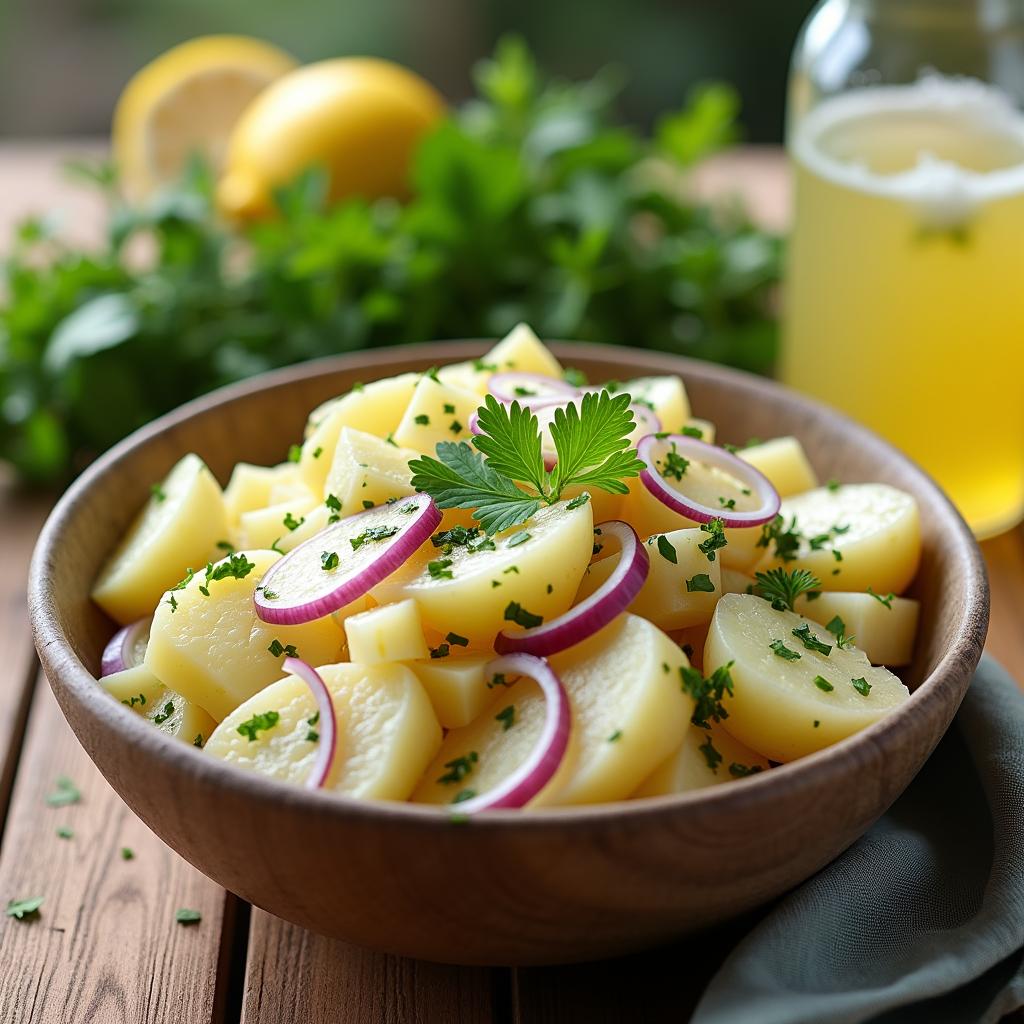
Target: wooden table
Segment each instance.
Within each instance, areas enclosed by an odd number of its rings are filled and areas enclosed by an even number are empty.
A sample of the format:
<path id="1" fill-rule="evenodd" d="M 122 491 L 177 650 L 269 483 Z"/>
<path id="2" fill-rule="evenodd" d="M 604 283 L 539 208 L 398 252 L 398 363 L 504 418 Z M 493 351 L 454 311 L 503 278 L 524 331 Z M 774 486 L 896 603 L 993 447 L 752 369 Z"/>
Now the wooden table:
<path id="1" fill-rule="evenodd" d="M 0 917 L 0 1021 L 4 1024 L 133 1022 L 183 1024 L 242 1021 L 246 1024 L 396 1024 L 407 1021 L 506 1024 L 611 1024 L 686 1020 L 707 980 L 744 929 L 743 922 L 636 958 L 558 969 L 467 969 L 426 964 L 372 953 L 311 934 L 245 904 L 196 871 L 149 833 L 105 783 L 74 739 L 39 673 L 26 622 L 25 579 L 29 555 L 48 502 L 0 484 L 0 644 L 5 666 L 0 675 L 0 905 L 12 898 L 45 897 L 40 918 L 28 924 Z M 11 221 L 31 210 L 57 205 L 70 212 L 75 236 L 87 239 L 99 223 L 98 208 L 63 185 L 56 169 L 67 148 L 52 146 L 0 147 L 0 240 L 8 239 Z M 1017 530 L 983 545 L 992 578 L 993 604 L 989 650 L 1024 681 L 1024 639 L 1017 616 L 1024 605 L 1024 532 Z M 785 168 L 777 151 L 747 152 L 720 161 L 700 173 L 700 188 L 743 192 L 766 222 L 784 224 L 787 205 Z M 60 808 L 45 803 L 61 775 L 73 781 L 81 793 L 81 802 Z M 186 928 L 173 920 L 180 906 L 201 910 L 202 923 Z"/>

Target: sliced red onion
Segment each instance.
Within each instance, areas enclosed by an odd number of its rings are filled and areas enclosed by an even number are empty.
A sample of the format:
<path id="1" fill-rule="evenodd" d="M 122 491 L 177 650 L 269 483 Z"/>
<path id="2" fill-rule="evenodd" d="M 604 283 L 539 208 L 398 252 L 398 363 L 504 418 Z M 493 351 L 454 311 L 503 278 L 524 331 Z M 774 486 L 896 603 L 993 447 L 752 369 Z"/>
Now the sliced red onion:
<path id="1" fill-rule="evenodd" d="M 563 684 L 546 660 L 523 653 L 517 653 L 498 658 L 488 663 L 485 670 L 488 676 L 498 673 L 526 676 L 536 681 L 546 697 L 546 713 L 543 729 L 535 747 L 521 765 L 499 784 L 487 792 L 455 805 L 458 814 L 470 814 L 496 808 L 521 808 L 540 792 L 556 773 L 564 757 L 569 742 L 571 722 L 571 710 L 567 693 Z"/>
<path id="2" fill-rule="evenodd" d="M 502 630 L 495 639 L 495 648 L 499 653 L 522 652 L 542 656 L 556 653 L 581 642 L 608 624 L 628 607 L 642 587 L 649 572 L 649 558 L 635 531 L 628 523 L 611 519 L 595 527 L 595 535 L 615 537 L 620 542 L 621 552 L 616 567 L 604 582 L 591 595 L 562 615 L 537 627 L 513 632 Z"/>
<path id="3" fill-rule="evenodd" d="M 254 596 L 256 614 L 263 621 L 279 625 L 295 625 L 324 617 L 362 596 L 402 565 L 429 538 L 441 521 L 441 512 L 427 494 L 416 494 L 348 517 L 329 526 L 295 548 L 272 565 L 263 578 Z M 334 568 L 325 568 L 330 554 L 338 556 Z"/>
<path id="4" fill-rule="evenodd" d="M 316 721 L 316 730 L 319 735 L 317 741 L 318 747 L 312 768 L 304 783 L 305 788 L 314 789 L 323 787 L 329 776 L 335 755 L 337 742 L 337 734 L 335 714 L 330 692 L 325 682 L 316 670 L 305 661 L 292 657 L 285 657 L 283 664 L 284 671 L 301 679 L 309 686 L 316 702 L 319 716 Z"/>
<path id="5" fill-rule="evenodd" d="M 101 662 L 101 678 L 142 664 L 148 643 L 152 617 L 147 617 L 122 628 L 110 639 L 103 652 Z"/>
<path id="6" fill-rule="evenodd" d="M 756 468 L 722 448 L 694 438 L 679 434 L 660 434 L 644 437 L 637 446 L 638 457 L 647 465 L 639 474 L 642 483 L 647 490 L 667 507 L 691 521 L 706 523 L 719 518 L 726 528 L 753 527 L 770 521 L 779 513 L 780 497 L 768 479 Z M 725 510 L 708 506 L 689 498 L 666 482 L 657 466 L 657 446 L 664 443 L 674 445 L 673 450 L 684 457 L 722 471 L 757 497 L 760 505 L 749 511 Z"/>
<path id="7" fill-rule="evenodd" d="M 503 404 L 517 401 L 524 406 L 533 406 L 536 402 L 554 399 L 563 399 L 578 394 L 578 389 L 563 381 L 536 373 L 511 371 L 493 374 L 488 383 L 488 391 Z"/>

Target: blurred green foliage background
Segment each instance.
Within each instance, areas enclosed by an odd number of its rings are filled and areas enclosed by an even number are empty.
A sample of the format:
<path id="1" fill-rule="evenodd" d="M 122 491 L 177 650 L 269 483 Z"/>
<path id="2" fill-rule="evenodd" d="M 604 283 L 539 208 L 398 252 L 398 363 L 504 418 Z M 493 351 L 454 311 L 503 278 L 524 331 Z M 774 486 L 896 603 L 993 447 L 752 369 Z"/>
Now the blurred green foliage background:
<path id="1" fill-rule="evenodd" d="M 500 35 L 516 31 L 526 39 L 541 65 L 554 74 L 579 80 L 610 61 L 628 69 L 629 82 L 619 105 L 625 120 L 648 127 L 660 112 L 677 107 L 692 84 L 709 78 L 729 81 L 740 91 L 745 138 L 755 142 L 780 140 L 787 60 L 799 26 L 811 7 L 811 0 L 464 0 L 68 0 L 3 0 L 0 4 L 0 136 L 96 135 L 106 132 L 117 93 L 136 69 L 169 47 L 191 36 L 214 32 L 246 33 L 269 38 L 304 62 L 343 54 L 366 53 L 397 59 L 422 73 L 456 102 L 472 94 L 472 64 L 491 52 Z"/>

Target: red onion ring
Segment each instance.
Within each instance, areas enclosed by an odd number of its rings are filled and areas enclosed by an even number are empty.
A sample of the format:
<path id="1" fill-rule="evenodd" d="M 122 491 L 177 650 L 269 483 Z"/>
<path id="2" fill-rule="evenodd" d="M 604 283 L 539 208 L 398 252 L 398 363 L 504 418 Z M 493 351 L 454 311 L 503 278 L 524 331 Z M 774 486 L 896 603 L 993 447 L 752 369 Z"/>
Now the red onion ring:
<path id="1" fill-rule="evenodd" d="M 514 371 L 493 374 L 488 382 L 488 390 L 499 401 L 507 404 L 517 400 L 522 406 L 532 406 L 539 401 L 560 400 L 561 396 L 570 397 L 578 394 L 578 389 L 566 382 L 537 373 Z M 518 393 L 517 388 L 534 392 L 525 394 Z"/>
<path id="2" fill-rule="evenodd" d="M 460 814 L 470 814 L 495 808 L 521 808 L 538 794 L 556 773 L 563 760 L 569 742 L 571 722 L 571 708 L 565 687 L 546 660 L 523 653 L 517 653 L 498 658 L 487 664 L 486 674 L 501 673 L 526 676 L 536 681 L 546 697 L 546 714 L 542 732 L 534 748 L 522 764 L 499 784 L 487 792 L 455 805 L 454 810 Z"/>
<path id="3" fill-rule="evenodd" d="M 705 524 L 719 518 L 726 528 L 753 527 L 770 521 L 779 513 L 780 497 L 768 479 L 750 464 L 723 449 L 688 436 L 677 434 L 662 434 L 645 436 L 638 444 L 638 456 L 647 465 L 639 474 L 642 485 L 669 509 L 692 521 Z M 657 467 L 654 447 L 663 441 L 674 445 L 677 452 L 685 457 L 723 471 L 756 494 L 761 503 L 752 511 L 733 511 L 710 507 L 688 498 L 667 484 Z"/>
<path id="4" fill-rule="evenodd" d="M 148 617 L 119 629 L 107 644 L 101 657 L 101 678 L 142 664 L 153 617 Z"/>
<path id="5" fill-rule="evenodd" d="M 408 560 L 440 524 L 442 515 L 431 497 L 420 493 L 345 518 L 319 532 L 274 563 L 264 576 L 254 596 L 255 612 L 262 621 L 279 625 L 295 625 L 324 617 L 362 596 Z M 350 543 L 371 527 L 398 527 L 396 535 L 377 540 L 366 540 L 359 550 L 365 550 L 356 567 L 345 571 L 345 560 L 351 560 L 356 550 Z M 339 558 L 338 568 L 324 571 L 321 556 L 326 552 L 336 552 Z M 415 506 L 411 512 L 404 512 L 410 505 Z M 367 562 L 366 555 L 374 556 Z"/>
<path id="6" fill-rule="evenodd" d="M 336 752 L 337 734 L 335 714 L 330 692 L 325 682 L 316 670 L 306 662 L 298 658 L 286 657 L 283 663 L 284 671 L 301 679 L 308 685 L 316 702 L 319 716 L 316 727 L 319 734 L 317 754 L 310 772 L 304 783 L 305 787 L 311 789 L 322 788 L 328 779 Z"/>
<path id="7" fill-rule="evenodd" d="M 514 632 L 502 631 L 495 638 L 495 650 L 500 653 L 522 652 L 542 656 L 556 653 L 581 642 L 608 624 L 627 608 L 646 581 L 650 565 L 648 555 L 633 528 L 625 522 L 611 519 L 596 526 L 594 531 L 620 540 L 621 553 L 616 567 L 604 582 L 588 597 L 562 615 L 537 627 Z"/>

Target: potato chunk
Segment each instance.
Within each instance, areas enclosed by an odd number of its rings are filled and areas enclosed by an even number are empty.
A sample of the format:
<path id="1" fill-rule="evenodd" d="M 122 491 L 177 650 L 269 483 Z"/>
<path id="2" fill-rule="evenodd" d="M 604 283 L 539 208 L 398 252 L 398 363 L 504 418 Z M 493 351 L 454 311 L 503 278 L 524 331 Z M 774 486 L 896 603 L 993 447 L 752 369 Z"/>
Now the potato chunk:
<path id="1" fill-rule="evenodd" d="M 405 666 L 393 664 L 362 665 L 340 664 L 321 666 L 318 671 L 331 693 L 338 730 L 336 754 L 325 788 L 363 798 L 406 800 L 441 743 L 441 731 L 426 695 L 416 676 Z M 232 712 L 216 729 L 205 748 L 208 753 L 244 769 L 294 783 L 304 782 L 312 766 L 321 734 L 314 719 L 318 707 L 307 685 L 293 676 L 271 683 Z M 271 711 L 277 714 L 276 722 L 249 739 L 252 729 L 239 731 L 239 726 Z"/>
<path id="2" fill-rule="evenodd" d="M 729 733 L 748 747 L 775 761 L 790 761 L 829 746 L 878 721 L 910 696 L 902 681 L 884 668 L 872 667 L 864 653 L 856 648 L 840 649 L 825 628 L 792 612 L 775 610 L 762 598 L 750 595 L 727 594 L 718 602 L 705 647 L 704 674 L 729 663 L 735 691 L 722 700 L 730 716 L 722 723 Z M 830 647 L 829 654 L 809 648 L 793 630 L 801 630 L 812 641 Z"/>
<path id="3" fill-rule="evenodd" d="M 482 358 L 481 363 L 494 368 L 497 373 L 512 370 L 537 373 L 560 379 L 562 375 L 562 367 L 527 324 L 520 323 Z"/>
<path id="4" fill-rule="evenodd" d="M 361 664 L 385 663 L 428 658 L 429 652 L 424 636 L 418 608 L 414 600 L 407 599 L 393 604 L 383 605 L 351 615 L 343 620 L 351 662 Z"/>
<path id="5" fill-rule="evenodd" d="M 446 657 L 412 661 L 409 666 L 421 681 L 442 726 L 446 729 L 456 729 L 467 725 L 477 717 L 494 697 L 497 686 L 485 673 L 485 667 L 494 657 L 493 653 L 460 655 L 450 654 Z"/>
<path id="6" fill-rule="evenodd" d="M 217 724 L 203 709 L 177 692 L 169 689 L 142 664 L 105 677 L 99 681 L 101 686 L 114 697 L 148 720 L 160 730 L 196 746 L 202 746 Z"/>
<path id="7" fill-rule="evenodd" d="M 296 468 L 292 463 L 286 468 L 281 466 L 267 467 L 238 462 L 234 468 L 223 495 L 225 509 L 229 523 L 233 527 L 237 526 L 239 519 L 244 512 L 262 508 L 271 504 L 271 495 L 275 487 L 293 475 Z"/>
<path id="8" fill-rule="evenodd" d="M 735 739 L 719 725 L 711 723 L 711 728 L 707 730 L 691 724 L 679 748 L 657 767 L 632 795 L 637 798 L 687 792 L 731 781 L 761 771 L 769 770 L 771 766 L 768 760 Z"/>
<path id="9" fill-rule="evenodd" d="M 655 413 L 662 425 L 663 430 L 672 433 L 679 432 L 683 426 L 688 424 L 690 416 L 690 406 L 683 382 L 676 374 L 638 378 L 622 383 L 618 390 L 622 392 L 628 392 L 636 402 L 648 406 Z"/>
<path id="10" fill-rule="evenodd" d="M 847 635 L 856 636 L 856 646 L 864 652 L 872 663 L 890 666 L 901 666 L 909 664 L 912 657 L 919 612 L 919 601 L 882 594 L 880 599 L 866 593 L 823 592 L 810 602 L 805 595 L 797 602 L 797 611 L 824 626 L 838 616 L 842 621 Z"/>
<path id="11" fill-rule="evenodd" d="M 442 383 L 475 393 L 479 397 L 485 396 L 488 392 L 488 382 L 494 371 L 488 368 L 483 359 L 448 364 L 439 368 L 438 377 Z"/>
<path id="12" fill-rule="evenodd" d="M 821 589 L 836 591 L 865 591 L 869 586 L 882 595 L 892 592 L 899 594 L 912 580 L 918 567 L 921 546 L 918 508 L 913 497 L 895 488 L 882 484 L 847 484 L 834 489 L 824 487 L 784 500 L 780 511 L 787 528 L 794 519 L 802 539 L 794 560 L 783 563 L 772 549 L 758 568 L 784 564 L 787 569 L 806 568 L 821 580 Z"/>
<path id="13" fill-rule="evenodd" d="M 737 452 L 738 456 L 762 472 L 772 484 L 782 498 L 811 490 L 818 486 L 817 477 L 798 439 L 791 436 L 785 436 L 750 446 Z"/>
<path id="14" fill-rule="evenodd" d="M 271 549 L 275 546 L 285 550 L 281 543 L 283 539 L 303 525 L 306 515 L 311 512 L 320 504 L 304 487 L 304 493 L 297 494 L 287 500 L 262 508 L 241 513 L 236 534 L 238 548 Z"/>
<path id="15" fill-rule="evenodd" d="M 397 444 L 420 453 L 435 454 L 437 442 L 466 440 L 470 437 L 469 420 L 481 403 L 480 396 L 474 392 L 458 387 L 441 383 L 428 376 L 423 376 L 417 384 L 410 402 L 394 435 Z"/>
<path id="16" fill-rule="evenodd" d="M 331 617 L 293 626 L 269 625 L 255 615 L 253 596 L 265 573 L 280 556 L 272 551 L 249 551 L 232 556 L 241 575 L 207 581 L 205 573 L 200 570 L 182 589 L 168 593 L 155 612 L 144 665 L 167 685 L 197 704 L 218 720 L 225 718 L 234 708 L 281 675 L 282 649 L 293 646 L 297 655 L 315 666 L 338 660 L 343 635 Z M 226 558 L 213 566 L 214 571 L 230 561 Z"/>
<path id="17" fill-rule="evenodd" d="M 417 601 L 424 625 L 443 635 L 453 630 L 468 640 L 474 649 L 491 649 L 496 633 L 509 624 L 514 604 L 531 615 L 541 616 L 545 621 L 564 613 L 571 605 L 592 553 L 594 536 L 589 503 L 570 510 L 566 502 L 544 507 L 524 525 L 489 539 L 481 535 L 467 543 L 438 547 L 427 541 L 413 557 L 371 592 L 381 605 L 413 597 Z"/>
<path id="18" fill-rule="evenodd" d="M 404 497 L 413 494 L 409 461 L 419 457 L 420 453 L 412 449 L 397 447 L 373 435 L 346 426 L 341 431 L 332 462 L 324 484 L 324 499 L 333 494 L 340 504 L 339 516 L 346 517 L 393 498 Z"/>
<path id="19" fill-rule="evenodd" d="M 685 529 L 653 536 L 644 543 L 650 562 L 650 571 L 642 588 L 629 606 L 629 611 L 650 620 L 661 629 L 672 630 L 709 622 L 721 593 L 721 565 L 719 561 L 709 562 L 705 554 L 699 550 L 699 544 L 707 540 L 709 535 L 697 529 Z M 590 595 L 608 579 L 618 561 L 616 556 L 603 558 L 589 566 L 577 595 L 577 603 Z"/>
<path id="20" fill-rule="evenodd" d="M 403 413 L 411 398 L 421 374 L 407 373 L 360 386 L 322 409 L 319 423 L 303 443 L 299 466 L 303 480 L 313 493 L 322 493 L 342 428 L 350 427 L 383 439 L 397 429 Z"/>
<path id="21" fill-rule="evenodd" d="M 221 489 L 198 455 L 189 454 L 179 461 L 153 494 L 103 568 L 92 592 L 93 599 L 117 622 L 127 624 L 150 614 L 163 592 L 180 579 L 186 565 L 201 565 L 217 553 L 217 544 L 228 537 L 228 526 Z"/>

